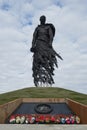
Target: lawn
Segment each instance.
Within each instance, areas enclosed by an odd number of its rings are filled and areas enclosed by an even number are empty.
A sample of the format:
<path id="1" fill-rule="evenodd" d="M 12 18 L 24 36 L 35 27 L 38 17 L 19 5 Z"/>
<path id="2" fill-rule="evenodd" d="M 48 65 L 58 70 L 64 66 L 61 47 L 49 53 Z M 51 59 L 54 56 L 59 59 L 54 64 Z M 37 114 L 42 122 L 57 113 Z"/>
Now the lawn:
<path id="1" fill-rule="evenodd" d="M 83 94 L 72 91 L 61 88 L 55 87 L 56 88 L 52 87 L 36 87 L 38 88 L 34 87 L 30 87 L 32 88 L 26 88 L 10 92 L 2 94 L 0 94 L 0 104 L 2 104 L 6 103 L 15 99 L 22 98 L 69 98 L 79 102 L 87 105 L 87 95 L 85 94 Z"/>

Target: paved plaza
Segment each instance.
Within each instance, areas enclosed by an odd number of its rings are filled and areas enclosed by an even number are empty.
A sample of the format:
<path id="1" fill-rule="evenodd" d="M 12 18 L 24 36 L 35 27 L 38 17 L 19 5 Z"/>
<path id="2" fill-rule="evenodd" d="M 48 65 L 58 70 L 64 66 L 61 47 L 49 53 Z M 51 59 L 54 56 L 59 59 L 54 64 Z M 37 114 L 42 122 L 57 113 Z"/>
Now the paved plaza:
<path id="1" fill-rule="evenodd" d="M 12 125 L 2 124 L 4 125 L 0 125 L 0 130 L 87 130 L 87 125 L 41 125 L 43 124 L 39 125 L 37 124 L 35 125 L 36 124 L 30 125 L 24 125 L 20 124 L 22 125 L 18 124 L 19 125 L 15 124 L 14 125 L 10 124 Z"/>

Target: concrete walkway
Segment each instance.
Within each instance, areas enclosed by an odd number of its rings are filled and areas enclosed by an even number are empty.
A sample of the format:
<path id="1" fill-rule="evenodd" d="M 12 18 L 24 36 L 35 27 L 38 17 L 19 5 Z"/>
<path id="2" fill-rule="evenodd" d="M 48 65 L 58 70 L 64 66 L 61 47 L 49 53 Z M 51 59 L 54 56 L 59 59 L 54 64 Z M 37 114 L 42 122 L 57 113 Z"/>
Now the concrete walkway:
<path id="1" fill-rule="evenodd" d="M 18 124 L 17 126 L 17 124 L 13 125 L 7 124 L 9 125 L 6 124 L 4 125 L 0 125 L 0 130 L 87 130 L 87 125 L 37 125 L 39 124 L 33 125 L 22 125 Z"/>

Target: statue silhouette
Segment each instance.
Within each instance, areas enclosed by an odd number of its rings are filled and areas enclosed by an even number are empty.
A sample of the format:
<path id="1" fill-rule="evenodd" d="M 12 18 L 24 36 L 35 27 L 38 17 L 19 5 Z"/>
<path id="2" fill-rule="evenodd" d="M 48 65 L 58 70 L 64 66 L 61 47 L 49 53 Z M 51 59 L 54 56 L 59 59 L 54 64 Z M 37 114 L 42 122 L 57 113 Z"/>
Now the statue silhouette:
<path id="1" fill-rule="evenodd" d="M 37 26 L 35 30 L 33 35 L 32 46 L 30 50 L 30 51 L 34 53 L 33 56 L 33 68 L 32 66 L 33 73 L 34 83 L 36 87 L 44 85 L 42 86 L 52 86 L 53 83 L 54 85 L 54 80 L 53 78 L 54 74 L 55 66 L 58 67 L 57 59 L 56 56 L 62 60 L 62 57 L 53 49 L 52 45 L 53 39 L 55 35 L 55 28 L 53 24 L 47 23 L 46 22 L 46 17 L 44 15 L 40 17 L 40 25 Z"/>

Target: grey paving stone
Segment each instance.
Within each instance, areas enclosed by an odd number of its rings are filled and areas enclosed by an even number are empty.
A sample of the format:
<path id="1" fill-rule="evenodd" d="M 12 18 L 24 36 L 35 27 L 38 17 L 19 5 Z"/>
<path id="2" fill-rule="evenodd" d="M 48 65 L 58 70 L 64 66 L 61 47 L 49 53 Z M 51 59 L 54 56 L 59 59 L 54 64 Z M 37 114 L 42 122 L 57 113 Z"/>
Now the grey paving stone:
<path id="1" fill-rule="evenodd" d="M 18 124 L 12 125 L 7 124 L 9 125 L 5 124 L 2 124 L 4 125 L 0 125 L 0 130 L 87 130 L 87 125 L 37 125 L 39 124 L 31 125 L 21 125 L 20 124 L 16 125 Z"/>

